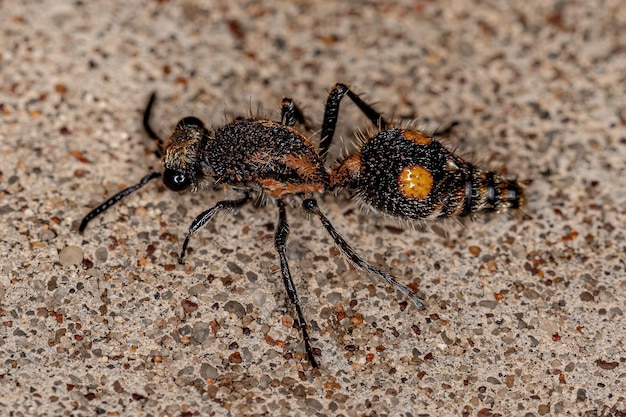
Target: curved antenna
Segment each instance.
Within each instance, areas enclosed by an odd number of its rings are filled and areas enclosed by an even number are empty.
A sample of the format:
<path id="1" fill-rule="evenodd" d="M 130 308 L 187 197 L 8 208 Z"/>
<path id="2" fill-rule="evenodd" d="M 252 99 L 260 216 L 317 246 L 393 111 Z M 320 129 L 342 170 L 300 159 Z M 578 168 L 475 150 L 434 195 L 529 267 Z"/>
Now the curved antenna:
<path id="1" fill-rule="evenodd" d="M 79 227 L 79 232 L 82 233 L 85 229 L 88 223 L 94 218 L 118 202 L 125 197 L 141 188 L 153 179 L 159 178 L 162 176 L 161 172 L 152 172 L 142 178 L 138 183 L 119 192 L 102 203 L 91 211 L 83 218 Z"/>
<path id="2" fill-rule="evenodd" d="M 150 125 L 150 119 L 152 108 L 156 98 L 156 93 L 154 92 L 150 95 L 148 103 L 144 111 L 143 118 L 143 126 L 148 136 L 156 142 L 158 147 L 157 155 L 160 159 L 163 154 L 164 143 L 162 139 L 157 135 Z"/>

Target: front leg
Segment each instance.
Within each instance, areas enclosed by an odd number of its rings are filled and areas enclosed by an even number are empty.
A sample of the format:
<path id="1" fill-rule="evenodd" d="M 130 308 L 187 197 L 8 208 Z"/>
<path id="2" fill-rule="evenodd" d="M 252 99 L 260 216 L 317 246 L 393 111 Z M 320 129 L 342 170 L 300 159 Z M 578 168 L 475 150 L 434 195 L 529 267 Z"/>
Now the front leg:
<path id="1" fill-rule="evenodd" d="M 277 201 L 279 210 L 279 218 L 275 234 L 275 246 L 279 256 L 282 276 L 286 291 L 291 302 L 294 306 L 298 317 L 298 324 L 302 332 L 306 353 L 309 361 L 314 368 L 317 368 L 318 366 L 313 354 L 308 333 L 307 326 L 296 291 L 295 285 L 291 276 L 286 256 L 286 243 L 289 232 L 289 226 L 287 222 L 285 202 L 283 198 Z"/>
<path id="2" fill-rule="evenodd" d="M 191 236 L 208 223 L 214 216 L 214 215 L 223 210 L 227 210 L 232 212 L 239 208 L 248 202 L 251 198 L 249 194 L 246 194 L 243 198 L 236 200 L 226 200 L 218 202 L 215 206 L 205 211 L 195 218 L 190 225 L 186 236 L 183 245 L 178 261 L 179 264 L 183 264 L 183 259 L 185 255 Z"/>

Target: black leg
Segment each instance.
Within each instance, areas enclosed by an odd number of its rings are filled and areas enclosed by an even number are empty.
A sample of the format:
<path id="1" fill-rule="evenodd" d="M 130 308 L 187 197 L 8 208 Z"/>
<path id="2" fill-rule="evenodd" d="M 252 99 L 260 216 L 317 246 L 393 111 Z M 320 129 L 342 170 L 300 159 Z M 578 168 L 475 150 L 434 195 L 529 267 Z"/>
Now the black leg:
<path id="1" fill-rule="evenodd" d="M 87 214 L 83 219 L 79 227 L 79 232 L 82 233 L 85 229 L 88 223 L 94 218 L 118 202 L 125 197 L 141 188 L 151 180 L 162 177 L 160 172 L 152 172 L 141 179 L 138 183 L 119 192 L 102 203 Z"/>
<path id="2" fill-rule="evenodd" d="M 353 92 L 345 84 L 337 83 L 330 92 L 326 104 L 322 129 L 320 147 L 320 156 L 326 161 L 328 151 L 332 142 L 337 122 L 340 103 L 343 97 L 347 95 L 379 130 L 385 130 L 389 125 L 382 116 Z"/>
<path id="3" fill-rule="evenodd" d="M 352 264 L 382 278 L 406 296 L 420 309 L 426 308 L 424 304 L 408 287 L 401 284 L 391 275 L 375 268 L 358 256 L 352 248 L 342 237 L 326 217 L 320 210 L 316 200 L 312 199 L 307 199 L 303 201 L 303 206 L 305 210 L 317 216 L 338 247 L 344 254 Z"/>
<path id="4" fill-rule="evenodd" d="M 302 332 L 306 353 L 311 364 L 315 368 L 319 367 L 313 355 L 305 319 L 302 311 L 293 280 L 291 276 L 286 257 L 286 243 L 289 232 L 289 226 L 287 222 L 285 203 L 284 199 L 278 199 L 277 203 L 279 210 L 279 217 L 277 227 L 275 234 L 275 246 L 279 256 L 281 268 L 281 272 L 286 291 L 291 302 L 294 305 L 298 319 L 298 324 Z"/>
<path id="5" fill-rule="evenodd" d="M 143 119 L 143 125 L 144 129 L 150 138 L 154 140 L 158 144 L 158 149 L 156 153 L 159 158 L 162 156 L 164 144 L 163 140 L 156 134 L 150 125 L 150 119 L 152 108 L 156 98 L 156 93 L 153 92 L 150 96 L 148 103 L 144 112 Z"/>
<path id="6" fill-rule="evenodd" d="M 298 123 L 305 124 L 305 119 L 301 111 L 291 98 L 283 98 L 281 105 L 281 124 L 288 126 L 295 126 L 296 120 Z"/>
<path id="7" fill-rule="evenodd" d="M 182 249 L 178 261 L 179 264 L 183 264 L 183 259 L 185 255 L 188 244 L 192 235 L 205 226 L 214 216 L 214 215 L 223 210 L 227 210 L 230 212 L 234 211 L 250 201 L 250 197 L 247 193 L 243 198 L 236 200 L 227 200 L 218 202 L 215 206 L 203 212 L 193 220 L 189 227 L 187 234 L 183 243 Z"/>

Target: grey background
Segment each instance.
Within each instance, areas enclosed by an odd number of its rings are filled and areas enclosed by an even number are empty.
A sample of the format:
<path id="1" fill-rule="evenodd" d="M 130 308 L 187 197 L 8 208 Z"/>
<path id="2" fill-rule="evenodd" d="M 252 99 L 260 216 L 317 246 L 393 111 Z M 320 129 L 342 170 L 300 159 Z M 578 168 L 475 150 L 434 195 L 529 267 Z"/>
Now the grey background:
<path id="1" fill-rule="evenodd" d="M 625 412 L 625 303 L 626 139 L 626 4 L 622 1 L 481 1 L 399 2 L 59 1 L 0 1 L 0 255 L 0 414 L 5 415 L 427 415 L 617 415 Z M 401 282 L 415 286 L 430 308 L 425 312 L 400 307 L 404 300 L 383 283 L 349 267 L 315 220 L 292 208 L 289 259 L 322 366 L 313 372 L 303 358 L 299 332 L 290 328 L 292 311 L 285 296 L 272 243 L 275 207 L 247 207 L 234 216 L 222 215 L 191 241 L 194 251 L 183 267 L 175 263 L 189 221 L 229 193 L 206 193 L 178 196 L 153 183 L 96 219 L 81 237 L 77 223 L 92 207 L 160 165 L 139 121 L 150 91 L 158 92 L 153 126 L 165 138 L 182 116 L 196 115 L 215 127 L 238 115 L 261 114 L 276 119 L 282 96 L 293 96 L 319 129 L 326 92 L 338 81 L 348 83 L 388 116 L 431 130 L 455 120 L 460 124 L 444 142 L 470 160 L 530 182 L 525 216 L 487 216 L 412 226 L 362 212 L 345 194 L 322 196 L 319 205 L 364 258 L 396 275 Z M 356 131 L 370 128 L 353 105 L 343 106 L 339 131 L 347 147 Z"/>

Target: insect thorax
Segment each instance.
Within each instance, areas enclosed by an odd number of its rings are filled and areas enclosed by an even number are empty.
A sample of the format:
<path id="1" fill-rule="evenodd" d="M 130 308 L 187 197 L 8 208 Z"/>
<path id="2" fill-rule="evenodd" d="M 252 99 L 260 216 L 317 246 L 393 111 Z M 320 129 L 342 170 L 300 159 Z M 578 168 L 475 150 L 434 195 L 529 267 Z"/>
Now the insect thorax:
<path id="1" fill-rule="evenodd" d="M 212 169 L 217 182 L 235 186 L 246 186 L 254 184 L 273 197 L 289 194 L 322 192 L 328 187 L 328 174 L 312 143 L 301 133 L 292 128 L 270 120 L 246 119 L 233 122 L 215 131 L 214 135 L 207 144 L 203 157 L 205 161 Z"/>

